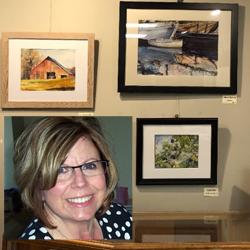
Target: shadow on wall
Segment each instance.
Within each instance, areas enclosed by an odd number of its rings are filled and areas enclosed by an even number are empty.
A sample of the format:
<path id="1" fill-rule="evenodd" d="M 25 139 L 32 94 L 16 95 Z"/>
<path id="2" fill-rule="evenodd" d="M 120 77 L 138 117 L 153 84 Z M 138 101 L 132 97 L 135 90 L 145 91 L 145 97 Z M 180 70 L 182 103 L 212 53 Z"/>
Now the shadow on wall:
<path id="1" fill-rule="evenodd" d="M 223 179 L 225 170 L 225 166 L 227 165 L 228 154 L 230 146 L 231 138 L 231 134 L 229 129 L 225 128 L 220 128 L 218 132 L 218 153 L 217 172 L 217 182 L 220 189 L 222 188 L 223 184 Z"/>
<path id="2" fill-rule="evenodd" d="M 230 210 L 233 211 L 249 212 L 250 210 L 250 194 L 244 191 L 236 186 L 233 186 L 230 205 Z"/>

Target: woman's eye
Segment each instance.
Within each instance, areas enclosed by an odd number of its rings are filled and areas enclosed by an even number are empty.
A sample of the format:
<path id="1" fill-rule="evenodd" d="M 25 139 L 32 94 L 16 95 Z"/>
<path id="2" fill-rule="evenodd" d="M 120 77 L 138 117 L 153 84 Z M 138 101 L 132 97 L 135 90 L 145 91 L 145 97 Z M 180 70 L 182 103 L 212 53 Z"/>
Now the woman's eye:
<path id="1" fill-rule="evenodd" d="M 88 163 L 86 163 L 83 165 L 83 169 L 88 170 L 95 170 L 97 168 L 96 163 L 92 162 Z"/>
<path id="2" fill-rule="evenodd" d="M 64 174 L 69 172 L 71 170 L 69 168 L 65 167 L 60 167 L 58 171 L 59 174 Z"/>

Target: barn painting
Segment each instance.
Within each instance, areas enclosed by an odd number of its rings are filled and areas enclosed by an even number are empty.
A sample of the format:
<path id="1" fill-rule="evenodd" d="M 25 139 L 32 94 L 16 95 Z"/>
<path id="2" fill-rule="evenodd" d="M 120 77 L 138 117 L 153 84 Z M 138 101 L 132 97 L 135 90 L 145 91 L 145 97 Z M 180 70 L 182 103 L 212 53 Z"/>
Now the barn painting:
<path id="1" fill-rule="evenodd" d="M 50 50 L 42 49 L 21 49 L 21 90 L 26 91 L 45 91 L 49 90 L 66 91 L 71 91 L 75 89 L 75 73 L 74 50 L 56 49 L 48 49 Z"/>

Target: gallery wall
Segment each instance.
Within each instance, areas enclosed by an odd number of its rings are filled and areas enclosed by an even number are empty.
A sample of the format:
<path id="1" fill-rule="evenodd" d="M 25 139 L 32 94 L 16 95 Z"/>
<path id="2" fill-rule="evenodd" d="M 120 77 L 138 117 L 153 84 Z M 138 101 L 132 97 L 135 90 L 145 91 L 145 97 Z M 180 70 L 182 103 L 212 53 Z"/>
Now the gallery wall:
<path id="1" fill-rule="evenodd" d="M 250 88 L 248 81 L 249 76 L 250 38 L 249 26 L 250 20 L 250 0 L 238 0 L 230 1 L 220 0 L 221 3 L 239 3 L 238 64 L 238 91 L 236 104 L 223 104 L 222 95 L 176 94 L 144 94 L 136 93 L 128 95 L 117 93 L 118 51 L 119 13 L 119 0 L 104 0 L 45 0 L 41 1 L 35 0 L 0 0 L 0 32 L 52 32 L 89 33 L 95 33 L 95 38 L 97 42 L 96 67 L 95 109 L 91 110 L 39 109 L 20 110 L 22 109 L 0 110 L 0 136 L 1 170 L 0 177 L 3 188 L 3 165 L 4 159 L 3 146 L 4 132 L 3 128 L 4 116 L 33 116 L 56 115 L 76 115 L 93 114 L 99 116 L 132 116 L 133 120 L 132 133 L 132 180 L 133 212 L 167 211 L 196 212 L 204 212 L 209 211 L 213 212 L 250 211 L 250 187 L 249 183 L 250 173 L 249 148 L 250 135 L 249 98 Z M 203 197 L 204 186 L 180 186 L 176 185 L 166 186 L 135 186 L 136 160 L 136 117 L 173 117 L 177 114 L 181 117 L 218 117 L 219 121 L 218 142 L 218 181 L 219 197 Z M 3 189 L 0 195 L 0 209 L 1 213 L 0 220 L 0 232 L 3 233 Z M 200 1 L 195 0 L 183 2 L 217 2 L 215 1 Z"/>

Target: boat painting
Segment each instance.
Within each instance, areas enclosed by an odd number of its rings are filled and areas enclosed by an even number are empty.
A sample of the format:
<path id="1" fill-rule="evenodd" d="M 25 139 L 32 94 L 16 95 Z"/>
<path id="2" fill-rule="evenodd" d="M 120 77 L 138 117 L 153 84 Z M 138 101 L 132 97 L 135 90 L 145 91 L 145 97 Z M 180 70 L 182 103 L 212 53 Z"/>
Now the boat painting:
<path id="1" fill-rule="evenodd" d="M 139 27 L 138 33 L 142 36 L 138 41 L 138 58 L 137 73 L 144 75 L 183 75 L 202 76 L 200 75 L 217 76 L 218 47 L 218 31 L 219 23 L 216 21 L 173 21 L 143 20 L 138 22 L 143 25 Z"/>
<path id="2" fill-rule="evenodd" d="M 189 33 L 184 36 L 183 37 L 183 45 L 182 43 L 183 52 L 187 54 L 194 54 L 200 56 L 204 56 L 211 59 L 212 60 L 218 60 L 218 35 L 216 34 L 211 34 L 193 33 Z"/>
<path id="3" fill-rule="evenodd" d="M 139 23 L 139 34 L 143 34 L 144 36 L 143 40 L 149 40 L 159 38 L 166 38 L 166 39 L 170 38 L 174 31 L 176 27 L 176 22 L 174 21 L 156 21 L 140 20 Z"/>
<path id="4" fill-rule="evenodd" d="M 152 39 L 148 41 L 148 44 L 152 46 L 166 48 L 181 48 L 183 45 L 183 40 L 181 39 L 168 39 L 160 38 L 158 39 Z"/>

